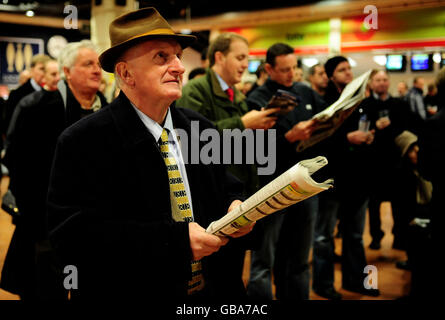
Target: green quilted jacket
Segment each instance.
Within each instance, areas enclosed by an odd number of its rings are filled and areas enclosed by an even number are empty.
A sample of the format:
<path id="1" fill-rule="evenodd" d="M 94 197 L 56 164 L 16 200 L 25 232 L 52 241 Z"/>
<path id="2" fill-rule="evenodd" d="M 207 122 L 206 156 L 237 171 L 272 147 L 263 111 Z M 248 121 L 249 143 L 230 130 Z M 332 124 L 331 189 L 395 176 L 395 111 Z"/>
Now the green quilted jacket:
<path id="1" fill-rule="evenodd" d="M 245 96 L 238 90 L 234 88 L 234 102 L 230 101 L 226 93 L 223 91 L 213 70 L 207 69 L 206 75 L 202 77 L 191 80 L 183 87 L 182 97 L 176 103 L 177 107 L 189 108 L 198 112 L 213 122 L 220 132 L 224 129 L 233 129 L 237 128 L 243 130 L 244 126 L 241 120 L 241 116 L 248 112 L 248 107 L 245 101 Z M 258 190 L 259 183 L 255 165 L 242 164 L 244 165 L 232 165 L 228 166 L 229 170 L 244 183 L 244 192 L 245 196 L 249 196 Z"/>

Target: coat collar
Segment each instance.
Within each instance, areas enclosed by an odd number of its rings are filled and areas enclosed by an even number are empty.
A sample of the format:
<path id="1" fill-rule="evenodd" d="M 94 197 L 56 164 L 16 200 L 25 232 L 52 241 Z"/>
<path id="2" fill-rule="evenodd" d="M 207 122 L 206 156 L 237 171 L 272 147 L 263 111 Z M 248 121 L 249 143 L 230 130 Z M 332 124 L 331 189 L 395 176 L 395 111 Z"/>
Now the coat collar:
<path id="1" fill-rule="evenodd" d="M 111 113 L 113 119 L 124 141 L 124 147 L 129 148 L 135 148 L 140 144 L 149 141 L 156 144 L 155 138 L 153 137 L 137 114 L 130 102 L 122 91 L 119 95 L 108 107 Z M 174 103 L 168 108 L 170 108 L 173 124 L 175 128 L 181 128 L 190 133 L 190 125 L 185 116 L 176 109 Z"/>
<path id="2" fill-rule="evenodd" d="M 215 72 L 210 68 L 208 70 L 207 76 L 210 81 L 212 88 L 214 94 L 219 97 L 229 100 L 227 94 L 222 89 Z M 235 87 L 234 88 L 234 103 L 237 104 L 244 100 L 246 96 Z"/>

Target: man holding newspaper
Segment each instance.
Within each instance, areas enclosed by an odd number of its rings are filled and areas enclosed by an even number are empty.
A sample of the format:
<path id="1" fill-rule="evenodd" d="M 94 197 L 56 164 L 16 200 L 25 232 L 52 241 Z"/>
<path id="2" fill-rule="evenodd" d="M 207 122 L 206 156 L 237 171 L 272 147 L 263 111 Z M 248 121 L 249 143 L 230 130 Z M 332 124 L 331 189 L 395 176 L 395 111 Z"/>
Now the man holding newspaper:
<path id="1" fill-rule="evenodd" d="M 50 237 L 62 266 L 69 265 L 77 267 L 79 280 L 78 287 L 71 291 L 71 299 L 142 299 L 146 301 L 168 301 L 181 300 L 198 301 L 220 297 L 242 298 L 245 294 L 242 280 L 231 271 L 229 260 L 233 259 L 233 249 L 240 246 L 239 240 L 209 234 L 203 228 L 240 204 L 242 185 L 220 165 L 189 165 L 180 150 L 176 129 L 183 129 L 191 136 L 191 120 L 199 121 L 201 129 L 214 128 L 211 122 L 195 112 L 174 107 L 173 102 L 181 96 L 182 77 L 185 70 L 181 62 L 182 50 L 193 42 L 194 36 L 175 34 L 171 27 L 154 8 L 145 8 L 119 16 L 110 25 L 111 47 L 99 57 L 102 68 L 117 75 L 122 94 L 107 108 L 82 120 L 62 133 L 59 139 L 53 166 L 48 199 L 49 224 L 52 231 Z M 252 228 L 252 224 L 231 235 L 236 238 L 247 234 Z"/>

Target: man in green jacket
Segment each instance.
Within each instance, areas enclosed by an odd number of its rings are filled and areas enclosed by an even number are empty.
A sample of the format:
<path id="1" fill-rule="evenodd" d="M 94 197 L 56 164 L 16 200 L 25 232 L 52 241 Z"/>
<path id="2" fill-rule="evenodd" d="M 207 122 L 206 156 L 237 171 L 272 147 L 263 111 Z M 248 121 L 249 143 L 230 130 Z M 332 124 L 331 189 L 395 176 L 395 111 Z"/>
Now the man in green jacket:
<path id="1" fill-rule="evenodd" d="M 219 131 L 226 129 L 268 129 L 274 126 L 277 117 L 268 116 L 279 110 L 275 109 L 249 111 L 243 94 L 234 85 L 240 82 L 243 74 L 248 66 L 248 41 L 243 37 L 234 33 L 222 33 L 210 44 L 208 54 L 210 65 L 205 76 L 189 81 L 184 87 L 182 96 L 175 105 L 197 111 L 213 122 Z M 229 170 L 243 182 L 245 196 L 249 196 L 259 189 L 258 178 L 255 165 L 246 164 L 229 165 Z"/>

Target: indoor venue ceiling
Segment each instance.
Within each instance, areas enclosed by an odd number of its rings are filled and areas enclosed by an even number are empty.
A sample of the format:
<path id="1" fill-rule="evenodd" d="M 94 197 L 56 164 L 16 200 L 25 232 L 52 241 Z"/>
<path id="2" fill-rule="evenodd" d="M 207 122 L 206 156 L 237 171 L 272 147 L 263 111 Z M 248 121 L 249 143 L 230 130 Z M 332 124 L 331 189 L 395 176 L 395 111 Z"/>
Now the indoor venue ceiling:
<path id="1" fill-rule="evenodd" d="M 299 0 L 251 1 L 228 0 L 220 1 L 198 0 L 139 0 L 139 8 L 152 6 L 156 7 L 166 19 L 181 19 L 201 17 L 215 15 L 230 12 L 242 12 L 287 7 L 291 7 L 329 1 Z M 36 15 L 56 17 L 58 15 L 63 15 L 63 10 L 64 6 L 70 4 L 77 7 L 80 19 L 89 19 L 91 10 L 91 0 L 75 0 L 67 1 L 45 0 L 0 0 L 0 12 L 11 12 L 18 13 L 33 10 Z M 116 4 L 125 4 L 125 0 L 115 0 Z M 105 0 L 93 0 L 94 2 L 99 3 Z"/>

